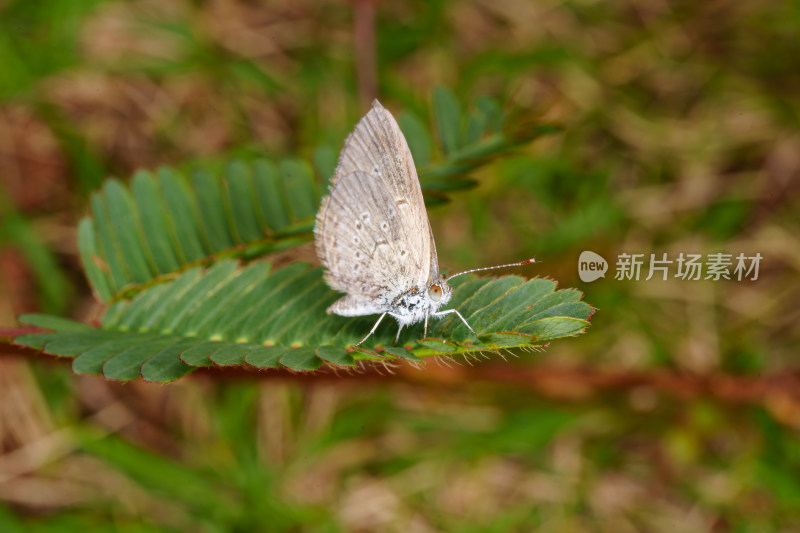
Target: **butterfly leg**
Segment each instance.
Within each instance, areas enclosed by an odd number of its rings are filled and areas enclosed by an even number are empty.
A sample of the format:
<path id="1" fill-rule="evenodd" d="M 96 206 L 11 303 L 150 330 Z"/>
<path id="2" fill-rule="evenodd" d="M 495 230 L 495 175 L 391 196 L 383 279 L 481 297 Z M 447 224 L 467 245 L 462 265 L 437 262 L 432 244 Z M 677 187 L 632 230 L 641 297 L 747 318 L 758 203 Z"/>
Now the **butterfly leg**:
<path id="1" fill-rule="evenodd" d="M 356 344 L 352 346 L 356 347 L 359 346 L 363 343 L 374 333 L 378 326 L 386 315 L 387 313 L 383 313 L 379 318 L 368 334 Z"/>
<path id="2" fill-rule="evenodd" d="M 394 344 L 397 345 L 399 341 L 400 334 L 403 328 L 403 324 L 400 324 L 398 330 Z"/>
<path id="3" fill-rule="evenodd" d="M 426 312 L 424 322 L 424 333 L 423 338 L 427 338 L 427 334 L 428 320 L 429 316 L 427 312 L 426 310 Z"/>
<path id="4" fill-rule="evenodd" d="M 469 330 L 477 339 L 478 335 L 468 323 L 458 310 L 454 309 L 450 309 L 444 311 L 438 312 L 433 315 L 436 318 L 440 318 L 451 313 L 455 313 Z"/>

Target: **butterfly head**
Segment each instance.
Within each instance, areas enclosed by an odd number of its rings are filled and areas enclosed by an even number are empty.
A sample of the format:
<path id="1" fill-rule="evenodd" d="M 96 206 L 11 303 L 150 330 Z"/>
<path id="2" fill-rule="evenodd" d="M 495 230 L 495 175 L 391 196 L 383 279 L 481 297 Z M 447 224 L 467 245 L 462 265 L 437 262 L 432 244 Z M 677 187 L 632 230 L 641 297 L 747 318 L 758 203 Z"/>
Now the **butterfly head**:
<path id="1" fill-rule="evenodd" d="M 442 276 L 440 278 L 429 284 L 427 291 L 427 297 L 434 311 L 449 301 L 452 295 L 452 289 Z"/>

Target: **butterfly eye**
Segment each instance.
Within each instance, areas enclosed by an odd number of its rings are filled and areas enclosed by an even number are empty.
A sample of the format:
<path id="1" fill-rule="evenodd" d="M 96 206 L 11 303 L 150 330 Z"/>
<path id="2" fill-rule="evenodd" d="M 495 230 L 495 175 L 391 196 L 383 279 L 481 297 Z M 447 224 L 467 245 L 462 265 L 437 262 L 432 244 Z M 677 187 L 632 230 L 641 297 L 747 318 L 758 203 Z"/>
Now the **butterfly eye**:
<path id="1" fill-rule="evenodd" d="M 429 289 L 429 296 L 432 301 L 437 302 L 441 299 L 442 295 L 442 290 L 440 286 L 436 285 L 432 285 Z"/>

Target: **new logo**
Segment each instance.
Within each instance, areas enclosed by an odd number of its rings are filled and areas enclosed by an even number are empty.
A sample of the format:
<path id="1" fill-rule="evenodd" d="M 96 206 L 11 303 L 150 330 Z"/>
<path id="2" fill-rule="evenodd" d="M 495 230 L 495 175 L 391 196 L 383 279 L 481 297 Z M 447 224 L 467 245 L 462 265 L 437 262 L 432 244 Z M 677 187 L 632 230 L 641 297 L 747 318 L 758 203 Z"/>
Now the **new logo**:
<path id="1" fill-rule="evenodd" d="M 591 251 L 585 251 L 580 254 L 578 268 L 579 277 L 584 282 L 592 282 L 604 276 L 608 269 L 608 263 L 603 257 Z"/>

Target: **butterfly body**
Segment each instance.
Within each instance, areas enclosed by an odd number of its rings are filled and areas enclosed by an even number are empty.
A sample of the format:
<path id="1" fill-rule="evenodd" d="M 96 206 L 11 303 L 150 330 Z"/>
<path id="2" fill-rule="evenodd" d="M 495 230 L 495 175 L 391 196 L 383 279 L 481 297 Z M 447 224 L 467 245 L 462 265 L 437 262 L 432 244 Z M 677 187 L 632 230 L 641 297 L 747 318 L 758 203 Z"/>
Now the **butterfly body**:
<path id="1" fill-rule="evenodd" d="M 429 318 L 440 318 L 449 314 L 456 314 L 473 335 L 478 335 L 456 309 L 440 310 L 451 298 L 453 291 L 440 273 L 435 245 L 413 159 L 406 140 L 393 116 L 376 100 L 346 140 L 330 185 L 329 195 L 322 199 L 314 230 L 317 255 L 326 268 L 325 279 L 332 288 L 347 293 L 328 308 L 328 312 L 344 316 L 381 315 L 371 330 L 356 346 L 370 337 L 387 314 L 395 318 L 399 324 L 396 343 L 403 328 L 424 320 L 426 336 Z M 519 263 L 470 270 L 450 277 L 477 271 L 533 263 L 533 258 Z"/>
<path id="2" fill-rule="evenodd" d="M 435 246 L 412 156 L 405 139 L 392 115 L 375 100 L 370 111 L 362 118 L 346 141 L 331 181 L 329 195 L 323 199 L 316 221 L 315 238 L 317 254 L 326 269 L 325 279 L 331 287 L 347 294 L 329 307 L 328 312 L 344 316 L 382 315 L 368 337 L 386 314 L 393 316 L 401 328 L 424 320 L 427 326 L 427 319 L 456 311 L 439 311 L 450 299 L 452 291 L 439 272 Z"/>
<path id="3" fill-rule="evenodd" d="M 396 319 L 401 327 L 414 324 L 422 321 L 427 317 L 436 316 L 440 308 L 451 300 L 452 290 L 441 277 L 428 287 L 414 288 L 407 293 L 399 296 L 389 305 L 388 313 Z"/>

